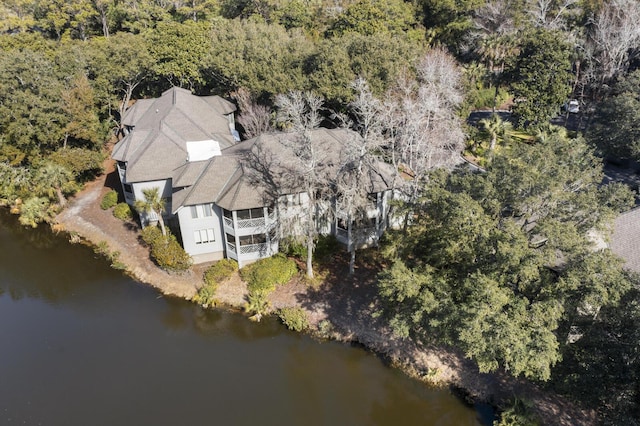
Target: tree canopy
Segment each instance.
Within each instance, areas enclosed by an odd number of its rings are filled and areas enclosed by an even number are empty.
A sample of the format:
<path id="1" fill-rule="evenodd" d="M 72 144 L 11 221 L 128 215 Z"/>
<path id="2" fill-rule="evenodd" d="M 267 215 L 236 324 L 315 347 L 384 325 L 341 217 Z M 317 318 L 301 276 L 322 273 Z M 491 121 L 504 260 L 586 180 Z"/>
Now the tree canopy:
<path id="1" fill-rule="evenodd" d="M 567 338 L 558 332 L 561 323 L 570 323 L 583 311 L 616 304 L 629 285 L 610 252 L 595 252 L 589 231 L 600 229 L 620 209 L 630 206 L 631 197 L 628 188 L 599 188 L 602 173 L 599 163 L 581 139 L 567 140 L 560 132 L 543 136 L 535 145 L 516 144 L 511 151 L 498 154 L 485 173 L 435 173 L 423 191 L 423 200 L 404 235 L 390 235 L 387 249 L 391 266 L 380 275 L 380 294 L 384 301 L 384 313 L 395 330 L 401 335 L 428 341 L 439 341 L 459 345 L 468 356 L 476 360 L 481 371 L 491 371 L 501 367 L 514 374 L 548 381 L 553 366 L 561 359 L 560 345 Z"/>

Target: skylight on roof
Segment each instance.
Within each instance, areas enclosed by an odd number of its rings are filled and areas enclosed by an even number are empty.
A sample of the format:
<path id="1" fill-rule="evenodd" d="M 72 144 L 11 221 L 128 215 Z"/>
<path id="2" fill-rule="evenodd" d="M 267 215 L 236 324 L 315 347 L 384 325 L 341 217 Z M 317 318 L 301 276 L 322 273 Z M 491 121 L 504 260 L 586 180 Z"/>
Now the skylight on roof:
<path id="1" fill-rule="evenodd" d="M 188 156 L 187 160 L 190 162 L 207 160 L 215 156 L 221 156 L 221 151 L 220 146 L 218 142 L 213 140 L 206 140 L 200 141 L 186 142 Z"/>

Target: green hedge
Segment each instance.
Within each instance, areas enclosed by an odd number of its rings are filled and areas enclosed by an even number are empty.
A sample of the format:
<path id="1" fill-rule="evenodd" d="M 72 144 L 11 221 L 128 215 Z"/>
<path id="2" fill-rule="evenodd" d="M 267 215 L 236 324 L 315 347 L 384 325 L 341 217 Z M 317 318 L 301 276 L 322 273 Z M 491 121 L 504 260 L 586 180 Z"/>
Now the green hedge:
<path id="1" fill-rule="evenodd" d="M 102 210 L 106 210 L 117 205 L 118 198 L 118 194 L 115 190 L 111 190 L 105 194 L 101 202 L 100 206 Z"/>
<path id="2" fill-rule="evenodd" d="M 146 226 L 141 233 L 141 238 L 151 249 L 151 257 L 162 269 L 174 272 L 182 272 L 188 270 L 192 263 L 192 259 L 180 245 L 175 237 L 170 234 L 164 236 L 158 228 L 154 226 Z"/>
<path id="3" fill-rule="evenodd" d="M 118 203 L 115 207 L 113 211 L 113 215 L 117 218 L 121 220 L 131 220 L 133 216 L 130 206 L 126 203 Z"/>
<path id="4" fill-rule="evenodd" d="M 262 293 L 267 294 L 275 290 L 276 286 L 288 282 L 297 272 L 297 267 L 294 261 L 279 253 L 272 257 L 260 260 L 243 268 L 241 272 L 242 279 L 247 282 L 249 293 Z"/>
<path id="5" fill-rule="evenodd" d="M 288 282 L 297 272 L 297 267 L 294 261 L 287 258 L 284 254 L 278 253 L 272 257 L 260 260 L 243 268 L 240 272 L 243 280 L 247 282 L 248 292 L 248 302 L 246 307 L 247 311 L 251 312 L 256 314 L 256 319 L 260 318 L 262 314 L 267 313 L 269 309 L 268 295 L 275 290 L 276 286 Z"/>

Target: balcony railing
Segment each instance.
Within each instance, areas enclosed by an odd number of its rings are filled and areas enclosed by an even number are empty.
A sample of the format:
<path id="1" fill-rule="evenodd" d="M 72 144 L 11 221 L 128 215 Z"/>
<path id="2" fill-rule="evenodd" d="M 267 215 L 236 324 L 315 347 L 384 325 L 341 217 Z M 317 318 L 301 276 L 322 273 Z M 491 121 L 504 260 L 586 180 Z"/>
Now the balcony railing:
<path id="1" fill-rule="evenodd" d="M 232 253 L 234 254 L 238 253 L 236 251 L 236 247 L 234 243 L 227 242 L 227 251 Z"/>
<path id="2" fill-rule="evenodd" d="M 233 228 L 233 222 L 232 218 L 224 217 L 223 216 L 224 225 L 228 227 Z"/>
<path id="3" fill-rule="evenodd" d="M 249 254 L 258 253 L 262 254 L 266 253 L 268 248 L 268 244 L 266 243 L 261 243 L 257 244 L 254 244 L 250 245 L 240 246 L 240 254 Z"/>
<path id="4" fill-rule="evenodd" d="M 275 223 L 275 212 L 273 212 L 267 217 L 262 217 L 246 219 L 237 219 L 236 224 L 238 229 L 254 228 L 263 227 L 268 223 L 270 225 Z M 227 217 L 223 217 L 224 225 L 235 230 L 232 219 Z M 268 221 L 266 220 L 268 217 Z"/>
<path id="5" fill-rule="evenodd" d="M 245 219 L 237 220 L 237 224 L 239 229 L 245 228 L 249 228 L 260 227 L 265 225 L 265 220 L 264 216 L 259 218 Z"/>

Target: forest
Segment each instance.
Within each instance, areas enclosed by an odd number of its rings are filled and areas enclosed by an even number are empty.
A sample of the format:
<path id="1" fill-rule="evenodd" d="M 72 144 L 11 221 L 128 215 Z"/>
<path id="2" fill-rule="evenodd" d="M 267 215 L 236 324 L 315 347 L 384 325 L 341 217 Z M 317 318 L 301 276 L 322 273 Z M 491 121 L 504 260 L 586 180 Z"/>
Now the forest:
<path id="1" fill-rule="evenodd" d="M 592 232 L 608 235 L 613 217 L 633 206 L 636 194 L 624 184 L 602 185 L 604 160 L 640 161 L 640 2 L 633 0 L 3 0 L 0 9 L 0 203 L 11 209 L 26 227 L 53 220 L 74 193 L 98 175 L 121 128 L 121 117 L 135 99 L 156 96 L 175 85 L 201 95 L 218 94 L 237 103 L 240 132 L 246 138 L 289 125 L 281 118 L 293 111 L 309 126 L 346 126 L 363 136 L 353 161 L 385 160 L 403 180 L 401 200 L 393 208 L 406 219 L 402 228 L 388 234 L 381 251 L 386 266 L 379 276 L 380 314 L 398 334 L 424 343 L 456 346 L 485 372 L 500 369 L 535 382 L 598 412 L 602 424 L 638 424 L 640 417 L 640 278 L 622 268 L 622 263 L 609 250 L 593 250 Z M 472 126 L 466 121 L 471 111 L 510 110 L 509 120 L 496 113 Z M 536 424 L 525 411 L 514 409 L 512 417 L 504 416 L 501 424 Z M 343 179 L 341 192 L 365 199 L 354 180 Z M 557 118 L 579 122 L 571 131 L 549 123 Z M 562 107 L 570 100 L 577 101 L 579 113 Z M 456 167 L 465 157 L 475 168 Z"/>

